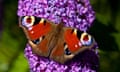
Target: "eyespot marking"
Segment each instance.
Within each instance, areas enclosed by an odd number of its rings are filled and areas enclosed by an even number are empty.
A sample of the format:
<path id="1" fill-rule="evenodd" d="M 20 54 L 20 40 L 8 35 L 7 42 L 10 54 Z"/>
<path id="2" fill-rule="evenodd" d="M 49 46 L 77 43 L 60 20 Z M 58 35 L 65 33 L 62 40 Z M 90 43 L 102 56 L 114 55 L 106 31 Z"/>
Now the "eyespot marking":
<path id="1" fill-rule="evenodd" d="M 38 39 L 31 41 L 35 44 L 39 44 L 40 40 Z"/>
<path id="2" fill-rule="evenodd" d="M 28 28 L 32 26 L 33 26 L 33 25 L 35 21 L 35 17 L 33 16 L 26 16 L 22 17 L 22 25 Z"/>
<path id="3" fill-rule="evenodd" d="M 93 38 L 91 37 L 92 36 L 87 33 L 85 31 L 83 34 L 82 32 L 81 39 L 80 38 L 82 45 L 84 45 L 88 46 L 92 44 L 93 40 Z"/>
<path id="4" fill-rule="evenodd" d="M 69 49 L 67 47 L 65 50 L 65 54 L 67 55 L 71 55 L 71 53 Z"/>
<path id="5" fill-rule="evenodd" d="M 64 51 L 65 55 L 71 55 L 71 53 L 69 49 L 67 44 L 65 42 L 64 44 Z"/>
<path id="6" fill-rule="evenodd" d="M 37 39 L 32 41 L 34 44 L 38 44 L 46 37 L 44 36 L 41 37 Z"/>

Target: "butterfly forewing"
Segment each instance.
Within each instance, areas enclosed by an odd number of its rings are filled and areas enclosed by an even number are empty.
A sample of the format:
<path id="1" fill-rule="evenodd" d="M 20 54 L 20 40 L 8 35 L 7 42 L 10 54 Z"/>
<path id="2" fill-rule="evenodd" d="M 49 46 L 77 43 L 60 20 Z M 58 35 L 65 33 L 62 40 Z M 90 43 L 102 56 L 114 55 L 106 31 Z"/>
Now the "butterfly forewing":
<path id="1" fill-rule="evenodd" d="M 33 52 L 41 56 L 43 56 L 47 57 L 49 54 L 50 48 L 49 50 L 49 45 L 47 44 L 51 43 L 48 41 L 50 41 L 50 37 L 52 33 L 52 29 L 56 28 L 53 26 L 55 25 L 53 25 L 48 21 L 37 17 L 31 16 L 34 17 L 35 21 L 33 22 L 36 23 L 31 25 L 33 26 L 26 27 L 25 24 L 28 24 L 24 21 L 22 21 L 26 19 L 23 19 L 27 17 L 21 17 L 20 19 L 21 23 L 20 21 L 20 27 L 22 27 L 29 41 L 29 43 L 32 48 Z"/>

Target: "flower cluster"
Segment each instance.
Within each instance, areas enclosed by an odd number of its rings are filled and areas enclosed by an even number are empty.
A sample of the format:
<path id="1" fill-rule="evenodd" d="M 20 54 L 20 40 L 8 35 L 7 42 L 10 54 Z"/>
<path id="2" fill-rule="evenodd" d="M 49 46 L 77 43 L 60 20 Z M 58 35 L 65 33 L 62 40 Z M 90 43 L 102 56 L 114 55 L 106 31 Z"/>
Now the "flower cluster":
<path id="1" fill-rule="evenodd" d="M 59 23 L 62 21 L 63 21 L 65 26 L 69 27 L 73 27 L 77 28 L 82 31 L 86 31 L 90 27 L 92 23 L 95 18 L 95 12 L 93 11 L 91 6 L 89 0 L 19 0 L 18 7 L 18 16 L 22 16 L 31 15 L 48 19 L 58 24 Z M 91 50 L 87 50 L 74 57 L 71 61 L 68 61 L 68 63 L 62 64 L 60 64 L 47 58 L 42 57 L 37 55 L 32 52 L 31 48 L 28 43 L 25 49 L 25 57 L 27 58 L 30 65 L 30 68 L 31 72 L 95 72 L 97 71 L 99 67 L 99 63 L 98 54 L 96 50 L 95 50 L 97 45 L 92 48 Z"/>
<path id="2" fill-rule="evenodd" d="M 37 55 L 33 53 L 30 46 L 29 45 L 28 43 L 25 49 L 25 55 L 29 62 L 30 66 L 31 72 L 95 72 L 97 71 L 99 66 L 99 62 L 98 57 L 95 52 L 91 51 L 87 51 L 83 52 L 78 55 L 73 59 L 67 63 L 63 64 L 58 63 L 54 61 L 48 59 Z"/>
<path id="3" fill-rule="evenodd" d="M 33 15 L 39 17 L 45 18 L 50 20 L 58 24 L 58 22 L 59 24 L 61 20 L 64 22 L 65 26 L 70 27 L 74 27 L 79 29 L 80 30 L 85 31 L 89 28 L 87 27 L 90 27 L 92 23 L 95 18 L 95 14 L 93 10 L 92 9 L 91 4 L 90 6 L 89 0 L 19 0 L 18 12 L 18 16 Z"/>

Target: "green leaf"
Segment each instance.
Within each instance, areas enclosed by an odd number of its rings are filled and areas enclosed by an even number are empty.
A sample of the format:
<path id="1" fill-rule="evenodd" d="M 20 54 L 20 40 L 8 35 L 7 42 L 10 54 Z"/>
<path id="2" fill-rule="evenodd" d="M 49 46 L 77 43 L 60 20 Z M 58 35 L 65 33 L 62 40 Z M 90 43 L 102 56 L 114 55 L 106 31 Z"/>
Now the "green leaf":
<path id="1" fill-rule="evenodd" d="M 29 68 L 27 60 L 24 56 L 23 52 L 21 52 L 18 57 L 14 62 L 14 63 L 11 68 L 9 72 L 24 72 L 28 71 Z"/>

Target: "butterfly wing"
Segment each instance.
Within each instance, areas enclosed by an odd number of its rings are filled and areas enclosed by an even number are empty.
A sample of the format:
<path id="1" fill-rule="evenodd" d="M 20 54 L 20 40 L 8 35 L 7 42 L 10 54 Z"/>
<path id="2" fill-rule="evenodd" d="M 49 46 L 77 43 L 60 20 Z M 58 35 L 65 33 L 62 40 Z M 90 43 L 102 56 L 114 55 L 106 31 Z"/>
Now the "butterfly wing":
<path id="1" fill-rule="evenodd" d="M 20 27 L 22 27 L 22 29 L 23 29 L 25 33 L 29 43 L 34 53 L 35 53 L 41 56 L 45 56 L 45 57 L 49 56 L 50 48 L 49 50 L 49 45 L 48 45 L 50 42 L 50 37 L 51 39 L 52 30 L 56 27 L 50 23 L 52 22 L 49 22 L 49 21 L 42 18 L 37 17 L 33 16 L 22 16 L 24 17 L 20 17 L 19 21 L 20 23 Z"/>
<path id="2" fill-rule="evenodd" d="M 94 44 L 95 42 L 93 37 L 87 33 L 85 32 L 80 31 L 76 29 L 67 29 L 64 34 L 65 41 L 68 46 L 68 50 L 69 49 L 71 53 L 76 54 L 86 49 L 90 49 Z"/>
<path id="3" fill-rule="evenodd" d="M 90 35 L 84 32 L 77 30 L 78 29 L 68 28 L 64 27 L 62 33 L 59 35 L 61 35 L 59 39 L 58 38 L 58 42 L 56 46 L 52 51 L 50 58 L 56 61 L 61 63 L 65 63 L 67 61 L 71 59 L 77 54 L 87 49 L 93 48 L 92 47 L 94 44 L 94 38 Z"/>

